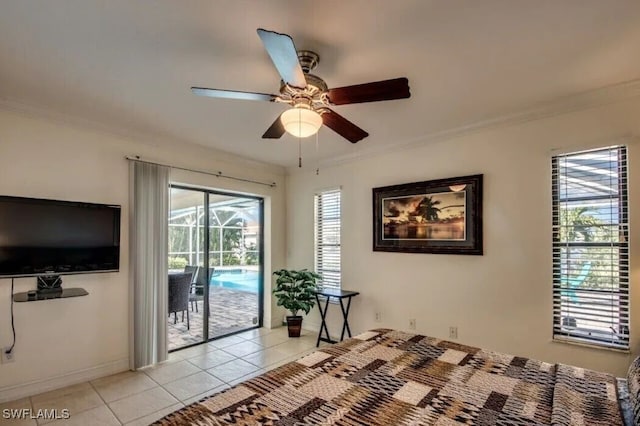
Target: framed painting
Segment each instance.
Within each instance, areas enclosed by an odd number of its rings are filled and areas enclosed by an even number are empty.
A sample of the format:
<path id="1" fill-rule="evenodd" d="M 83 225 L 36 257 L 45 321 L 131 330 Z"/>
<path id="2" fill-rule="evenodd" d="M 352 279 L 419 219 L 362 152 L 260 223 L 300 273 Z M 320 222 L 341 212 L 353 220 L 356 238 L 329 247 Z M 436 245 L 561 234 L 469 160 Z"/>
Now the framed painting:
<path id="1" fill-rule="evenodd" d="M 422 253 L 483 255 L 482 226 L 482 193 L 483 175 L 475 175 L 373 188 L 373 251 Z"/>

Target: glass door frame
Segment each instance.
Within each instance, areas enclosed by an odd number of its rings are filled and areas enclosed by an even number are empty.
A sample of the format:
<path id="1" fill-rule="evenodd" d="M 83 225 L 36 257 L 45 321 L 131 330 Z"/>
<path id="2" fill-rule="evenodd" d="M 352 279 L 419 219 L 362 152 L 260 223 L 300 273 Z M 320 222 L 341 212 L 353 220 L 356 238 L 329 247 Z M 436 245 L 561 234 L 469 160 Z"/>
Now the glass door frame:
<path id="1" fill-rule="evenodd" d="M 237 193 L 199 187 L 169 183 L 169 193 L 173 188 L 181 190 L 194 191 L 204 193 L 204 226 L 207 232 L 204 232 L 204 244 L 203 263 L 205 266 L 205 277 L 208 277 L 210 267 L 209 263 L 210 259 L 209 251 L 210 243 L 210 208 L 209 199 L 211 194 L 229 196 L 246 199 L 255 200 L 259 202 L 259 219 L 258 219 L 260 230 L 258 241 L 258 264 L 259 268 L 258 281 L 258 325 L 216 337 L 210 337 L 209 332 L 209 303 L 203 303 L 203 341 L 183 346 L 168 351 L 169 353 L 191 347 L 247 331 L 263 327 L 264 299 L 264 197 Z M 209 300 L 209 284 L 204 289 L 204 300 Z"/>

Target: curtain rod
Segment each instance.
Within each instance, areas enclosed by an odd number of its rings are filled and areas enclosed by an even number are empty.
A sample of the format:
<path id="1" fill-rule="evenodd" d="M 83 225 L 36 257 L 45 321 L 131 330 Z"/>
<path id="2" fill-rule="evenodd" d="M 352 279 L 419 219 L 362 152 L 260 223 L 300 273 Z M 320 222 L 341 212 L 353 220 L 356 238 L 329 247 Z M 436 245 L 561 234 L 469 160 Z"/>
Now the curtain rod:
<path id="1" fill-rule="evenodd" d="M 270 187 L 277 187 L 275 182 L 270 183 L 259 181 L 227 175 L 223 174 L 221 171 L 215 172 L 211 172 L 181 167 L 148 160 L 144 160 L 139 156 L 125 156 L 125 159 L 132 161 L 169 167 L 174 169 L 187 171 L 192 172 L 223 178 L 244 182 L 267 186 Z"/>

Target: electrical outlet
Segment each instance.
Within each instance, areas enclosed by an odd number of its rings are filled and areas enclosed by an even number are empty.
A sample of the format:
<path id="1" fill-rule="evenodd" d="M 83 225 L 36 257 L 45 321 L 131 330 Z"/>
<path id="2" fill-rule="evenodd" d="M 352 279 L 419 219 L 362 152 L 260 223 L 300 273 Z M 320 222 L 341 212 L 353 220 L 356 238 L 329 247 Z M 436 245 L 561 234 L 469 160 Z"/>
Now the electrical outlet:
<path id="1" fill-rule="evenodd" d="M 415 330 L 416 328 L 416 319 L 410 319 L 409 322 L 409 327 L 411 330 Z"/>
<path id="2" fill-rule="evenodd" d="M 457 326 L 450 326 L 449 329 L 449 338 L 456 339 L 458 338 L 458 331 Z"/>
<path id="3" fill-rule="evenodd" d="M 7 347 L 2 349 L 1 357 L 0 358 L 3 364 L 4 363 L 9 363 L 14 361 L 15 359 L 15 355 L 13 352 L 7 353 L 7 351 L 11 348 Z"/>
<path id="4" fill-rule="evenodd" d="M 375 322 L 379 322 L 378 323 L 382 321 L 382 316 L 381 312 L 376 312 L 375 315 Z"/>

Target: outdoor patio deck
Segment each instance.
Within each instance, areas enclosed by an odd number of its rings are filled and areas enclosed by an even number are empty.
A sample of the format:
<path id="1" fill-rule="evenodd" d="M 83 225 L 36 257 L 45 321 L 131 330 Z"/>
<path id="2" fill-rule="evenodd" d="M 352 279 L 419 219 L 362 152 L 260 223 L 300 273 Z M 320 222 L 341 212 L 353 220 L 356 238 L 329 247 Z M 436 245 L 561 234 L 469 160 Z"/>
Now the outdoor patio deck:
<path id="1" fill-rule="evenodd" d="M 258 294 L 256 293 L 214 286 L 210 286 L 209 301 L 210 305 L 209 328 L 209 338 L 218 337 L 258 325 Z M 189 307 L 190 325 L 190 330 L 187 330 L 186 313 L 184 322 L 181 321 L 182 315 L 178 312 L 178 321 L 175 325 L 173 314 L 168 317 L 168 335 L 169 339 L 168 346 L 170 350 L 201 342 L 203 338 L 203 301 L 198 301 L 198 312 L 192 311 Z"/>

